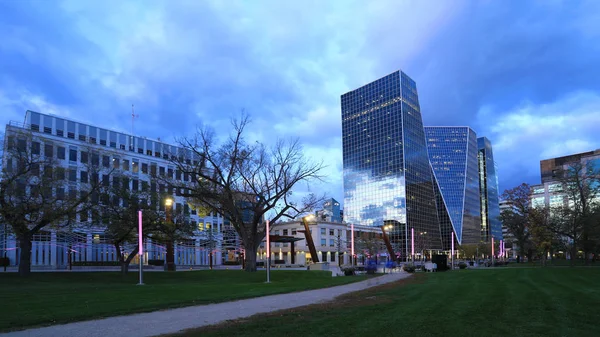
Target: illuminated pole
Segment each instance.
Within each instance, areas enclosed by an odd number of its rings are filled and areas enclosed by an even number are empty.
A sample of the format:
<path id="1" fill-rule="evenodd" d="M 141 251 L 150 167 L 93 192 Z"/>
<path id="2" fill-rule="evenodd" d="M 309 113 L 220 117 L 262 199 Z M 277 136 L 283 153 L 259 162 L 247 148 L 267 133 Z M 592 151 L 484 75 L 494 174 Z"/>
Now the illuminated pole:
<path id="1" fill-rule="evenodd" d="M 267 279 L 266 283 L 270 283 L 270 264 L 271 258 L 270 253 L 271 255 L 270 248 L 270 227 L 269 220 L 266 220 L 266 240 L 267 264 L 266 268 L 267 274 Z"/>
<path id="2" fill-rule="evenodd" d="M 494 239 L 493 236 L 491 242 L 492 240 L 492 266 L 494 266 L 494 259 L 495 261 L 494 252 Z"/>
<path id="3" fill-rule="evenodd" d="M 503 259 L 504 250 L 503 249 L 503 240 L 500 240 L 500 248 L 499 246 L 500 254 L 500 258 Z"/>
<path id="4" fill-rule="evenodd" d="M 451 235 L 451 270 L 453 270 L 454 266 L 454 233 L 452 230 Z"/>
<path id="5" fill-rule="evenodd" d="M 138 285 L 144 285 L 143 280 L 143 253 L 144 255 L 143 246 L 143 242 L 142 221 L 142 212 L 140 209 L 138 212 L 138 240 L 139 262 L 139 281 Z"/>
<path id="6" fill-rule="evenodd" d="M 414 228 L 411 228 L 411 262 L 414 263 L 414 253 L 415 255 L 414 248 Z"/>
<path id="7" fill-rule="evenodd" d="M 351 224 L 351 265 L 354 266 L 354 226 L 355 225 Z"/>

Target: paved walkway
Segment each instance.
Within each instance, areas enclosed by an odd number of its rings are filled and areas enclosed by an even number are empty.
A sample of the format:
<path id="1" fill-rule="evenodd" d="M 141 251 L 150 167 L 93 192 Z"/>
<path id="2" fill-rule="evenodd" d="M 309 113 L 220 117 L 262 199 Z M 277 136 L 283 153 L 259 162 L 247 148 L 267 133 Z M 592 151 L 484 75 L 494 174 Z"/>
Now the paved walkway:
<path id="1" fill-rule="evenodd" d="M 178 332 L 182 330 L 216 324 L 224 321 L 248 317 L 257 314 L 298 307 L 332 300 L 338 296 L 406 278 L 411 274 L 403 272 L 398 272 L 355 283 L 327 288 L 285 294 L 273 295 L 236 301 L 174 309 L 94 320 L 39 328 L 2 334 L 0 336 L 57 337 L 102 337 L 106 336 L 117 337 L 132 337 L 153 336 Z"/>

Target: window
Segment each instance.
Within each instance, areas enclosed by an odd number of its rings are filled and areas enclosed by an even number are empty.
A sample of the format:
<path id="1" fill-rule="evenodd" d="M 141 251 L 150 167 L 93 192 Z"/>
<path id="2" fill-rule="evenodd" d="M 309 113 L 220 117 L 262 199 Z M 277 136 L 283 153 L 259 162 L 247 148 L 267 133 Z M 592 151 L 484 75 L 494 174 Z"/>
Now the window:
<path id="1" fill-rule="evenodd" d="M 108 156 L 102 156 L 102 166 L 106 168 L 109 168 L 110 166 L 110 157 Z"/>
<path id="2" fill-rule="evenodd" d="M 44 177 L 50 179 L 52 178 L 53 171 L 52 166 L 48 165 L 44 167 Z"/>
<path id="3" fill-rule="evenodd" d="M 330 229 L 329 232 L 329 234 L 330 236 L 334 236 L 334 229 Z"/>
<path id="4" fill-rule="evenodd" d="M 66 151 L 65 147 L 59 147 L 61 146 L 57 147 L 57 158 L 60 159 L 65 159 Z"/>
<path id="5" fill-rule="evenodd" d="M 325 236 L 326 234 L 326 229 L 325 228 L 321 228 L 320 232 L 322 236 Z"/>
<path id="6" fill-rule="evenodd" d="M 79 140 L 85 142 L 86 140 L 86 136 L 84 135 L 79 135 L 78 138 Z"/>
<path id="7" fill-rule="evenodd" d="M 150 169 L 150 174 L 153 176 L 155 176 L 157 171 L 157 168 L 156 164 L 151 164 Z"/>
<path id="8" fill-rule="evenodd" d="M 123 177 L 122 180 L 122 185 L 124 190 L 129 190 L 129 178 L 125 177 Z"/>
<path id="9" fill-rule="evenodd" d="M 179 181 L 180 179 L 181 181 L 181 172 L 180 170 L 176 170 L 175 177 L 175 179 Z"/>
<path id="10" fill-rule="evenodd" d="M 148 172 L 148 164 L 144 163 L 142 163 L 142 173 L 147 174 Z"/>
<path id="11" fill-rule="evenodd" d="M 128 171 L 129 169 L 129 160 L 124 159 L 122 163 L 122 168 L 124 171 Z"/>
<path id="12" fill-rule="evenodd" d="M 97 165 L 98 167 L 100 163 L 99 160 L 99 154 L 97 153 L 92 153 L 91 157 L 92 163 L 92 165 L 97 167 Z"/>
<path id="13" fill-rule="evenodd" d="M 44 133 L 51 134 L 52 134 L 52 128 L 50 127 L 44 127 Z"/>
<path id="14" fill-rule="evenodd" d="M 39 163 L 32 163 L 31 166 L 31 171 L 32 175 L 38 176 L 40 173 L 40 167 Z"/>
<path id="15" fill-rule="evenodd" d="M 292 228 L 291 231 L 291 235 L 296 235 L 297 233 L 296 228 Z"/>
<path id="16" fill-rule="evenodd" d="M 114 157 L 113 160 L 113 168 L 115 169 L 119 169 L 120 165 L 120 159 L 118 157 Z"/>
<path id="17" fill-rule="evenodd" d="M 288 235 L 288 229 L 283 229 L 282 233 L 283 231 L 283 235 Z"/>
<path id="18" fill-rule="evenodd" d="M 80 179 L 81 183 L 88 183 L 88 172 L 86 171 L 81 171 L 80 174 Z"/>
<path id="19" fill-rule="evenodd" d="M 54 157 L 53 156 L 53 145 L 51 144 L 45 144 L 44 149 L 44 153 L 45 157 L 50 158 Z"/>
<path id="20" fill-rule="evenodd" d="M 134 173 L 138 173 L 139 171 L 139 164 L 137 160 L 135 159 L 133 159 L 132 162 L 132 172 Z"/>
<path id="21" fill-rule="evenodd" d="M 170 179 L 174 178 L 173 177 L 173 169 L 169 168 L 167 171 L 167 177 Z"/>
<path id="22" fill-rule="evenodd" d="M 88 152 L 86 152 L 82 151 L 80 155 L 81 155 L 81 159 L 80 157 L 81 163 L 87 164 L 88 162 Z"/>
<path id="23" fill-rule="evenodd" d="M 144 181 L 142 181 L 141 186 L 142 193 L 143 192 L 147 192 L 148 190 L 148 182 Z"/>
<path id="24" fill-rule="evenodd" d="M 117 177 L 113 177 L 113 187 L 116 189 L 120 188 L 120 179 Z"/>
<path id="25" fill-rule="evenodd" d="M 102 185 L 106 187 L 108 187 L 110 183 L 110 180 L 109 175 L 103 175 L 102 178 Z"/>
<path id="26" fill-rule="evenodd" d="M 321 239 L 321 246 L 326 246 L 326 239 Z"/>
<path id="27" fill-rule="evenodd" d="M 65 191 L 63 187 L 57 187 L 56 192 L 56 198 L 59 200 L 64 200 L 65 195 Z"/>
<path id="28" fill-rule="evenodd" d="M 56 132 L 57 136 L 63 137 L 64 135 L 64 130 L 57 130 Z"/>
<path id="29" fill-rule="evenodd" d="M 163 166 L 159 167 L 159 175 L 163 177 L 165 176 L 165 167 L 161 167 Z"/>
<path id="30" fill-rule="evenodd" d="M 87 222 L 88 220 L 88 212 L 86 211 L 84 211 L 80 213 L 80 222 Z"/>
<path id="31" fill-rule="evenodd" d="M 62 167 L 57 167 L 55 170 L 56 175 L 56 179 L 59 180 L 64 180 L 65 178 L 65 169 Z"/>
<path id="32" fill-rule="evenodd" d="M 335 255 L 336 255 L 335 253 L 331 253 L 330 256 L 330 262 L 335 262 L 336 260 Z"/>
<path id="33" fill-rule="evenodd" d="M 329 242 L 330 247 L 334 247 L 335 244 L 334 239 L 330 239 Z"/>
<path id="34" fill-rule="evenodd" d="M 134 191 L 138 191 L 139 187 L 139 181 L 137 179 L 133 179 L 132 182 L 132 190 Z"/>
<path id="35" fill-rule="evenodd" d="M 69 154 L 69 161 L 77 162 L 75 161 L 77 161 L 77 150 L 75 149 L 70 149 Z"/>
<path id="36" fill-rule="evenodd" d="M 40 153 L 41 147 L 39 142 L 32 142 L 31 151 L 32 154 L 36 155 L 40 155 Z"/>
<path id="37" fill-rule="evenodd" d="M 74 182 L 76 182 L 77 178 L 77 170 L 76 168 L 73 168 L 69 169 L 69 181 Z"/>

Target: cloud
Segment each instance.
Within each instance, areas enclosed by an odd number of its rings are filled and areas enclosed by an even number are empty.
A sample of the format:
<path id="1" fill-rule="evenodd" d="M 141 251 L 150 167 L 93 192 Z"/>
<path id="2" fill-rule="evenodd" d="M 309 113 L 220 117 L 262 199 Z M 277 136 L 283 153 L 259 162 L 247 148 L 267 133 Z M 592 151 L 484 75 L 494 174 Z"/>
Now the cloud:
<path id="1" fill-rule="evenodd" d="M 194 133 L 198 125 L 212 126 L 220 137 L 230 132 L 230 118 L 238 116 L 243 108 L 253 119 L 247 139 L 268 143 L 279 137 L 300 137 L 308 156 L 325 159 L 331 183 L 309 186 L 342 201 L 340 95 L 401 68 L 416 81 L 425 125 L 469 125 L 495 143 L 500 172 L 516 172 L 512 168 L 521 168 L 531 181 L 539 164 L 511 153 L 514 149 L 500 131 L 491 131 L 491 124 L 505 131 L 514 122 L 531 134 L 539 134 L 533 154 L 560 153 L 561 144 L 571 144 L 568 151 L 596 143 L 592 137 L 560 133 L 571 141 L 560 142 L 558 136 L 544 137 L 542 128 L 533 126 L 540 118 L 555 111 L 536 109 L 585 92 L 592 97 L 600 92 L 599 27 L 600 4 L 596 1 L 493 2 L 441 1 L 380 1 L 367 4 L 357 0 L 325 1 L 285 1 L 267 0 L 257 3 L 240 1 L 178 1 L 176 5 L 150 0 L 97 2 L 70 0 L 59 3 L 0 1 L 0 29 L 7 36 L 0 40 L 0 92 L 1 122 L 22 118 L 25 109 L 53 112 L 114 129 L 131 130 L 131 104 L 140 116 L 135 123 L 135 134 L 168 140 Z M 517 179 L 500 174 L 501 186 L 512 185 Z M 531 119 L 518 119 L 521 108 L 527 108 Z M 581 114 L 593 113 L 580 98 Z M 583 119 L 570 119 L 566 123 L 574 126 Z M 549 123 L 564 124 L 556 116 Z M 486 109 L 496 115 L 482 115 Z"/>
<path id="2" fill-rule="evenodd" d="M 535 104 L 531 102 L 523 102 L 506 111 L 498 111 L 488 107 L 483 107 L 478 115 L 478 124 L 482 126 L 482 132 L 488 137 L 495 140 L 493 144 L 495 159 L 498 163 L 509 163 L 513 165 L 502 165 L 499 175 L 514 185 L 526 180 L 530 183 L 539 183 L 539 161 L 545 159 L 593 150 L 600 147 L 600 140 L 597 135 L 597 125 L 600 125 L 600 93 L 596 92 L 583 91 L 572 93 L 549 103 Z M 507 177 L 515 177 L 513 180 Z"/>

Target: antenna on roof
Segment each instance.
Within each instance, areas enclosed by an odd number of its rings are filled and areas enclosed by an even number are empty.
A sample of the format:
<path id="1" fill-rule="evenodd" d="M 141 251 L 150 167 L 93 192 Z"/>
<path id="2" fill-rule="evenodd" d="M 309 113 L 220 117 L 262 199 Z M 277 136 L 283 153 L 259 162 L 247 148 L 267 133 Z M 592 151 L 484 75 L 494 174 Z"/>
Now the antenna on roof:
<path id="1" fill-rule="evenodd" d="M 135 118 L 139 118 L 139 115 L 136 115 L 134 112 L 134 106 L 132 103 L 132 111 L 131 118 L 132 116 L 131 134 L 133 137 L 134 133 L 134 122 Z"/>

